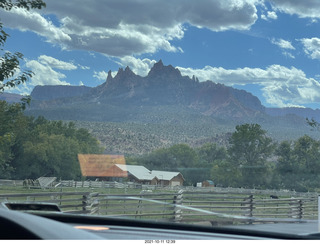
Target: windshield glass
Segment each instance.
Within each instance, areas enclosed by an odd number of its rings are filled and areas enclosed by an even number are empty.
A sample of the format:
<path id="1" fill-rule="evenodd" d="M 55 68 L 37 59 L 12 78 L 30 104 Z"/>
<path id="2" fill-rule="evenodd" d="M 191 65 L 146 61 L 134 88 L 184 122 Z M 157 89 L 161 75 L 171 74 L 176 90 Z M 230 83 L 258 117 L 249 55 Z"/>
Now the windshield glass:
<path id="1" fill-rule="evenodd" d="M 320 106 L 319 60 L 320 56 L 320 1 L 258 0 L 220 0 L 186 1 L 124 0 L 12 1 L 6 0 L 0 3 L 0 202 L 43 202 L 57 204 L 62 212 L 141 219 L 210 226 L 240 226 L 253 229 L 258 224 L 316 222 L 318 215 L 318 192 L 320 188 Z M 39 210 L 36 205 L 14 207 L 4 203 L 3 207 Z"/>

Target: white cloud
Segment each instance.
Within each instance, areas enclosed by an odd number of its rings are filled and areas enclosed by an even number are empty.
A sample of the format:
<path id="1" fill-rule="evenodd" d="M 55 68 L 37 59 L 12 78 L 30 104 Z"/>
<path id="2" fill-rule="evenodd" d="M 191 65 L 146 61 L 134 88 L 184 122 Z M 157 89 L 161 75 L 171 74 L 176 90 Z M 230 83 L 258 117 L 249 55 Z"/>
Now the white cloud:
<path id="1" fill-rule="evenodd" d="M 90 70 L 90 67 L 89 66 L 85 66 L 78 64 L 78 67 L 83 70 Z"/>
<path id="2" fill-rule="evenodd" d="M 38 60 L 30 60 L 26 62 L 26 67 L 34 72 L 34 74 L 32 78 L 31 77 L 31 82 L 28 82 L 28 86 L 32 86 L 33 87 L 37 85 L 71 85 L 62 79 L 64 79 L 67 77 L 62 73 L 58 72 L 53 69 L 55 67 L 49 66 L 51 65 L 42 61 L 45 60 L 41 55 Z"/>
<path id="3" fill-rule="evenodd" d="M 279 65 L 271 65 L 265 69 L 257 68 L 248 68 L 248 67 L 236 69 L 225 69 L 221 67 L 215 67 L 207 66 L 202 69 L 195 69 L 178 67 L 182 74 L 191 77 L 195 75 L 200 81 L 211 80 L 215 82 L 224 84 L 228 86 L 237 85 L 255 84 L 263 87 L 262 89 L 263 95 L 268 103 L 274 106 L 280 107 L 298 105 L 316 102 L 320 100 L 320 82 L 312 78 L 307 78 L 305 73 L 303 71 L 293 67 L 289 68 Z"/>
<path id="4" fill-rule="evenodd" d="M 273 19 L 271 20 L 276 20 L 278 17 L 276 13 L 277 12 L 271 11 L 267 11 L 267 15 L 263 14 L 261 16 L 262 19 L 266 20 Z"/>
<path id="5" fill-rule="evenodd" d="M 320 39 L 315 37 L 313 38 L 307 38 L 301 39 L 301 41 L 304 46 L 304 50 L 305 52 L 310 58 L 315 59 L 320 59 Z"/>
<path id="6" fill-rule="evenodd" d="M 120 65 L 124 67 L 129 66 L 132 71 L 136 74 L 144 77 L 145 76 L 147 75 L 150 70 L 157 61 L 155 60 L 151 60 L 146 58 L 142 60 L 131 56 L 126 56 L 122 58 L 121 57 L 119 62 L 116 62 Z"/>
<path id="7" fill-rule="evenodd" d="M 313 18 L 315 19 L 320 18 L 320 1 L 318 0 L 269 0 L 272 4 L 273 8 L 278 11 L 293 15 L 295 14 L 302 18 Z"/>
<path id="8" fill-rule="evenodd" d="M 283 49 L 288 49 L 295 50 L 295 49 L 291 43 L 291 42 L 288 41 L 283 39 L 274 39 L 274 38 L 270 41 L 274 44 L 278 46 Z"/>
<path id="9" fill-rule="evenodd" d="M 222 31 L 232 29 L 242 30 L 249 29 L 257 19 L 257 11 L 256 6 L 261 0 L 208 0 L 196 1 L 174 0 L 168 1 L 146 0 L 133 0 L 123 1 L 113 0 L 105 1 L 102 5 L 100 0 L 91 0 L 88 8 L 88 1 L 80 0 L 70 0 L 66 1 L 46 0 L 47 7 L 40 12 L 20 10 L 18 9 L 11 12 L 1 11 L 1 19 L 8 27 L 33 31 L 42 36 L 46 37 L 49 42 L 60 45 L 64 48 L 94 51 L 117 57 L 122 57 L 147 53 L 154 53 L 160 50 L 171 52 L 182 52 L 181 47 L 172 45 L 172 40 L 178 40 L 184 37 L 184 23 L 201 28 L 207 28 L 213 31 Z M 59 19 L 59 26 L 55 25 L 38 13 L 54 14 Z"/>
<path id="10" fill-rule="evenodd" d="M 288 58 L 295 59 L 295 57 L 292 53 L 285 51 L 281 53 Z"/>
<path id="11" fill-rule="evenodd" d="M 48 42 L 55 43 L 68 43 L 72 39 L 64 31 L 55 26 L 49 21 L 39 14 L 39 13 L 19 8 L 13 8 L 10 12 L 3 10 L 1 7 L 0 10 L 1 22 L 7 27 L 13 28 L 17 28 L 23 31 L 32 31 L 42 36 L 46 37 Z"/>
<path id="12" fill-rule="evenodd" d="M 99 79 L 97 80 L 106 81 L 107 77 L 108 77 L 108 73 L 104 71 L 99 71 L 101 72 L 94 71 L 94 73 L 93 77 Z"/>
<path id="13" fill-rule="evenodd" d="M 38 61 L 42 64 L 47 65 L 53 68 L 63 70 L 73 70 L 77 69 L 77 66 L 76 66 L 72 63 L 65 62 L 54 58 L 46 55 L 41 55 L 38 59 Z"/>
<path id="14" fill-rule="evenodd" d="M 286 50 L 281 53 L 288 58 L 294 59 L 295 57 L 292 53 L 287 50 L 295 50 L 295 48 L 290 41 L 289 41 L 282 39 L 277 39 L 273 38 L 272 40 L 271 38 L 271 44 L 272 42 L 275 46 L 276 45 L 282 49 Z"/>
<path id="15" fill-rule="evenodd" d="M 268 10 L 267 15 L 269 19 L 274 19 L 274 20 L 278 18 L 277 14 L 273 11 L 269 11 Z"/>

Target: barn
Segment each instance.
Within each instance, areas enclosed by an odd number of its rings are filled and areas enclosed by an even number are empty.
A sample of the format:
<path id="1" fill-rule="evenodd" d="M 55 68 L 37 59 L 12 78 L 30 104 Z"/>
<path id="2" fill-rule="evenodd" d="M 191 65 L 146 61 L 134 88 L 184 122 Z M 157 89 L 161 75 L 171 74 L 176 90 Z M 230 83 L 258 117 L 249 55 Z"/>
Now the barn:
<path id="1" fill-rule="evenodd" d="M 180 172 L 174 172 L 153 170 L 151 171 L 144 166 L 136 165 L 126 165 L 124 155 L 107 155 L 85 154 L 79 154 L 78 157 L 82 174 L 83 176 L 100 178 L 102 180 L 124 182 L 122 181 L 126 181 L 149 185 L 168 186 L 182 186 L 184 182 L 184 178 Z"/>

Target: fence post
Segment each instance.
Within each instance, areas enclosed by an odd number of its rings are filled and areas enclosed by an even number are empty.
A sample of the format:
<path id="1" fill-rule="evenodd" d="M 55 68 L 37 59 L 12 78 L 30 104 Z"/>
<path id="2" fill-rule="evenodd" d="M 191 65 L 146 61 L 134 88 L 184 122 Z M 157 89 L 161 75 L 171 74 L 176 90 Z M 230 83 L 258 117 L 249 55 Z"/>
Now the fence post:
<path id="1" fill-rule="evenodd" d="M 301 219 L 303 218 L 303 201 L 300 199 L 298 202 L 299 206 L 298 204 L 298 218 Z"/>
<path id="2" fill-rule="evenodd" d="M 94 192 L 89 194 L 89 199 L 87 204 L 89 205 L 90 209 L 90 214 L 99 214 L 100 203 L 99 198 L 99 194 L 98 192 Z"/>
<path id="3" fill-rule="evenodd" d="M 173 215 L 174 213 L 173 221 L 176 222 L 181 222 L 182 218 L 182 210 L 180 206 L 178 205 L 182 205 L 183 199 L 183 190 L 179 190 L 179 192 L 174 197 L 173 202 L 174 206 L 174 210 Z"/>
<path id="4" fill-rule="evenodd" d="M 318 202 L 318 231 L 320 231 L 320 196 L 319 194 L 317 200 L 318 200 L 317 204 Z"/>
<path id="5" fill-rule="evenodd" d="M 249 217 L 252 218 L 253 217 L 254 203 L 254 197 L 253 195 L 249 195 L 249 203 L 248 201 L 249 207 Z M 249 224 L 253 224 L 253 220 L 251 219 L 249 220 Z"/>
<path id="6" fill-rule="evenodd" d="M 301 200 L 297 199 L 292 199 L 292 201 L 290 203 L 290 211 L 291 209 L 290 217 L 294 219 L 299 218 L 300 218 L 300 205 Z"/>
<path id="7" fill-rule="evenodd" d="M 141 194 L 140 195 L 140 201 L 139 199 L 136 211 L 135 219 L 137 219 L 138 214 L 139 216 L 139 212 L 140 210 L 140 215 L 141 215 L 141 211 L 142 199 L 143 198 Z M 141 220 L 141 216 L 140 217 Z"/>
<path id="8" fill-rule="evenodd" d="M 88 197 L 87 195 L 83 195 L 82 198 L 82 211 L 84 211 L 84 213 L 87 209 Z"/>

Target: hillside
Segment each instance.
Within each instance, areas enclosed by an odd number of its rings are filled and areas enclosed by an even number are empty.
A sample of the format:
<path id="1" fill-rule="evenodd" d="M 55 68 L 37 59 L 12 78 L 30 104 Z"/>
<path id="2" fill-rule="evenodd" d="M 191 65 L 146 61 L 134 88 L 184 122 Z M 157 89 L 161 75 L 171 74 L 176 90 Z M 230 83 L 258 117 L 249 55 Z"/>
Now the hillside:
<path id="1" fill-rule="evenodd" d="M 30 95 L 34 100 L 51 100 L 68 97 L 74 97 L 83 95 L 89 92 L 92 88 L 84 86 L 69 86 L 57 85 L 55 86 L 37 86 L 35 87 Z"/>
<path id="2" fill-rule="evenodd" d="M 5 93 L 0 93 L 0 100 L 4 100 L 8 102 L 9 103 L 16 103 L 20 102 L 23 97 L 22 95 L 9 93 L 3 92 Z"/>
<path id="3" fill-rule="evenodd" d="M 76 88 L 74 87 L 66 87 L 66 92 L 61 92 L 61 87 L 36 87 L 32 95 L 33 100 L 30 112 L 34 114 L 44 112 L 53 119 L 61 119 L 61 113 L 65 119 L 73 120 L 108 121 L 141 121 L 141 115 L 153 110 L 158 107 L 167 106 L 174 108 L 178 106 L 194 114 L 242 121 L 254 117 L 258 117 L 264 114 L 264 108 L 258 98 L 243 90 L 239 90 L 209 81 L 205 82 L 200 82 L 194 77 L 192 79 L 186 76 L 182 76 L 179 70 L 170 65 L 164 66 L 161 60 L 153 66 L 146 77 L 142 77 L 133 73 L 129 67 L 125 69 L 120 68 L 116 76 L 113 78 L 110 71 L 106 82 L 97 87 L 86 90 L 87 92 L 76 97 L 66 96 L 57 99 L 57 90 L 59 88 L 61 96 L 67 93 Z M 82 113 L 79 118 L 72 110 Z M 40 89 L 47 91 L 45 92 L 36 92 Z M 161 121 L 161 114 L 157 114 Z"/>
<path id="4" fill-rule="evenodd" d="M 313 135 L 306 123 L 305 118 L 319 114 L 319 110 L 294 110 L 295 112 L 286 112 L 280 113 L 278 109 L 265 108 L 257 97 L 248 92 L 219 84 L 212 81 L 199 82 L 196 77 L 190 78 L 186 76 L 182 76 L 179 70 L 170 65 L 164 66 L 161 60 L 152 67 L 147 76 L 143 77 L 136 75 L 128 66 L 124 69 L 120 68 L 117 74 L 113 77 L 110 70 L 106 82 L 95 88 L 64 86 L 52 86 L 36 87 L 32 94 L 32 102 L 26 113 L 35 116 L 41 115 L 53 120 L 77 121 L 77 125 L 88 128 L 102 143 L 108 151 L 132 154 L 138 154 L 152 150 L 156 148 L 169 146 L 178 143 L 186 143 L 193 146 L 198 146 L 206 142 L 215 142 L 222 145 L 227 143 L 228 133 L 232 132 L 236 125 L 244 123 L 258 123 L 276 140 L 288 140 L 295 139 L 305 134 Z"/>

